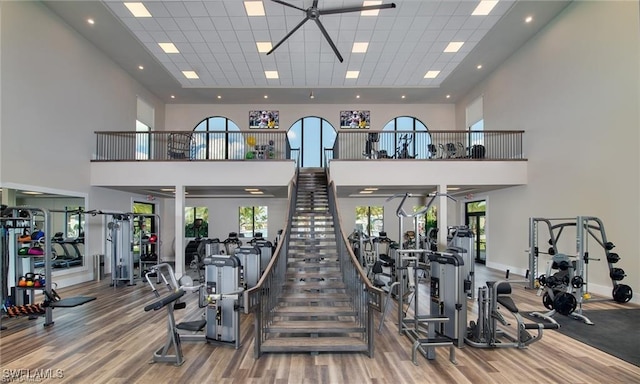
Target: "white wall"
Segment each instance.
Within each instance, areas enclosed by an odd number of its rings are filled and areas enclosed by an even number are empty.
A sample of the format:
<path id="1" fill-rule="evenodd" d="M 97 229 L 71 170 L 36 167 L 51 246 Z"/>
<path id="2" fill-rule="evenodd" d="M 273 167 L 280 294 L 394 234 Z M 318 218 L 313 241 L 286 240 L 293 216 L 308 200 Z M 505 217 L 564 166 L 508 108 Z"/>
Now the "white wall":
<path id="1" fill-rule="evenodd" d="M 491 234 L 488 241 L 488 266 L 516 269 L 524 273 L 529 259 L 523 251 L 528 245 L 528 220 L 529 216 L 546 217 L 574 217 L 580 215 L 597 216 L 604 221 L 608 238 L 617 245 L 616 250 L 622 258 L 619 264 L 629 275 L 623 282 L 640 292 L 639 196 L 640 159 L 638 153 L 640 118 L 638 112 L 639 98 L 639 15 L 638 2 L 574 2 L 544 29 L 507 61 L 481 85 L 468 94 L 465 100 L 456 106 L 457 117 L 463 116 L 466 105 L 482 93 L 484 100 L 485 130 L 525 129 L 525 155 L 528 159 L 529 185 L 509 188 L 490 193 Z M 591 263 L 589 272 L 590 290 L 610 295 L 611 286 L 605 261 Z M 598 246 L 591 241 L 591 255 L 598 258 Z M 576 249 L 567 249 L 564 253 L 575 254 Z"/>
<path id="2" fill-rule="evenodd" d="M 248 130 L 249 110 L 278 110 L 280 118 L 280 130 L 287 130 L 298 120 L 307 116 L 315 116 L 325 118 L 335 129 L 339 129 L 339 119 L 340 111 L 347 110 L 371 110 L 371 130 L 381 130 L 392 118 L 400 116 L 412 116 L 417 118 L 425 124 L 429 130 L 450 130 L 455 129 L 455 110 L 453 104 L 431 104 L 425 105 L 417 104 L 369 105 L 365 104 L 359 105 L 314 104 L 278 105 L 202 105 L 168 104 L 166 108 L 166 130 L 191 130 L 204 119 L 211 116 L 224 116 L 235 122 L 241 130 Z"/>
<path id="3" fill-rule="evenodd" d="M 90 189 L 90 159 L 95 146 L 94 131 L 135 130 L 137 95 L 152 104 L 156 110 L 156 125 L 164 123 L 164 104 L 138 84 L 122 69 L 64 23 L 43 4 L 33 1 L 3 2 L 1 3 L 0 26 L 0 42 L 2 49 L 0 60 L 0 111 L 0 186 L 26 185 L 33 190 L 68 190 L 73 195 L 90 195 L 91 206 L 104 209 L 115 199 L 122 199 L 116 204 L 125 211 L 131 211 L 131 195 L 112 191 L 101 193 L 99 188 Z M 92 265 L 88 264 L 83 273 L 56 279 L 60 287 L 92 279 Z M 87 235 L 86 255 L 102 252 L 102 237 Z"/>

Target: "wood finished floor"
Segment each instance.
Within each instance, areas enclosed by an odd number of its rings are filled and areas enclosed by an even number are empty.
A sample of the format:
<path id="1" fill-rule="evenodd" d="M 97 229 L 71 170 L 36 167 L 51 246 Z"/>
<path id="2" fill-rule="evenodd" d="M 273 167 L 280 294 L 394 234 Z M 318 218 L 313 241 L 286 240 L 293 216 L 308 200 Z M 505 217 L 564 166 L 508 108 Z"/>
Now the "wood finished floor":
<path id="1" fill-rule="evenodd" d="M 375 355 L 372 359 L 363 354 L 266 354 L 256 361 L 253 356 L 253 318 L 249 315 L 242 315 L 241 325 L 242 345 L 240 349 L 203 343 L 183 343 L 185 362 L 181 367 L 163 363 L 148 364 L 153 352 L 165 343 L 166 337 L 166 311 L 144 312 L 143 307 L 154 299 L 149 287 L 140 282 L 135 286 L 108 287 L 108 281 L 94 282 L 58 290 L 61 297 L 96 296 L 97 300 L 75 308 L 58 308 L 53 311 L 55 325 L 43 328 L 44 319 L 30 320 L 23 318 L 4 319 L 2 324 L 9 328 L 0 333 L 0 382 L 12 382 L 5 379 L 9 369 L 43 369 L 62 370 L 64 377 L 39 381 L 56 383 L 348 383 L 640 383 L 640 368 L 553 331 L 545 331 L 543 339 L 524 350 L 512 349 L 478 349 L 467 346 L 456 350 L 458 365 L 449 362 L 447 348 L 437 349 L 437 360 L 428 361 L 419 355 L 417 367 L 411 361 L 411 345 L 407 338 L 398 334 L 395 308 L 389 311 L 383 330 L 375 335 Z M 514 291 L 514 299 L 522 311 L 545 310 L 535 292 L 518 287 Z M 187 310 L 176 311 L 177 321 L 198 319 L 201 312 L 197 307 L 195 295 L 189 294 Z M 478 283 L 501 276 L 478 265 L 476 273 Z M 588 303 L 586 309 L 621 309 L 620 305 L 608 301 Z M 469 301 L 469 320 L 475 320 L 475 301 Z M 596 324 L 602 331 L 606 338 L 606 324 Z M 376 329 L 381 315 L 376 314 Z"/>

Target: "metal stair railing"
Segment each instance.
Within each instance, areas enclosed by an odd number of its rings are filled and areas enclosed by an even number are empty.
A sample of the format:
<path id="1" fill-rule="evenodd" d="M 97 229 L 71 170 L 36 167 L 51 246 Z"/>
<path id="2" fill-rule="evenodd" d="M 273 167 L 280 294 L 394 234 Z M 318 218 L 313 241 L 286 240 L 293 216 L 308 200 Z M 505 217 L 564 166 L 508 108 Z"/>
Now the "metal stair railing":
<path id="1" fill-rule="evenodd" d="M 266 331 L 273 320 L 273 309 L 278 305 L 278 298 L 283 289 L 286 277 L 288 247 L 290 235 L 290 226 L 295 209 L 297 200 L 297 172 L 289 186 L 289 204 L 287 216 L 287 221 L 278 244 L 270 261 L 264 272 L 256 285 L 250 289 L 245 291 L 243 296 L 244 310 L 246 314 L 253 312 L 255 316 L 255 330 L 254 357 L 258 359 L 261 355 L 261 347 L 267 336 Z"/>

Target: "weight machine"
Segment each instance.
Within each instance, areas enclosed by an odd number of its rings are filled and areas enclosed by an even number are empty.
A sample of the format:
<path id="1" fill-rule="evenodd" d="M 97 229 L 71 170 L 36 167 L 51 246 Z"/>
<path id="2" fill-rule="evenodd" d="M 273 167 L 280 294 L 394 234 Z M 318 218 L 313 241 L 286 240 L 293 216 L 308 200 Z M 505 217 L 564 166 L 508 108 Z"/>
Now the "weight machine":
<path id="1" fill-rule="evenodd" d="M 486 286 L 478 288 L 478 315 L 477 322 L 471 321 L 464 341 L 471 346 L 481 348 L 525 348 L 530 344 L 541 339 L 544 329 L 558 329 L 560 325 L 551 318 L 545 317 L 548 323 L 525 323 L 523 318 L 510 295 L 512 291 L 511 282 L 518 283 L 527 283 L 529 280 L 516 281 L 503 280 L 499 281 L 487 281 Z M 504 328 L 499 327 L 498 323 L 504 326 L 510 325 L 499 310 L 500 306 L 508 310 L 516 321 L 516 327 L 509 332 Z M 537 330 L 536 336 L 532 336 L 527 330 Z"/>
<path id="2" fill-rule="evenodd" d="M 456 226 L 447 228 L 449 232 L 447 245 L 448 251 L 455 250 L 463 258 L 464 264 L 464 271 L 463 273 L 465 281 L 469 285 L 466 290 L 469 298 L 472 298 L 475 290 L 475 277 L 474 279 L 475 262 L 474 257 L 475 253 L 475 236 L 473 232 L 467 225 L 463 226 Z"/>
<path id="3" fill-rule="evenodd" d="M 584 216 L 574 218 L 554 219 L 530 218 L 529 229 L 529 288 L 538 288 L 538 294 L 543 296 L 543 305 L 551 311 L 544 314 L 537 312 L 531 314 L 535 316 L 552 317 L 557 312 L 582 321 L 589 325 L 593 324 L 587 317 L 582 314 L 582 303 L 586 300 L 593 300 L 588 290 L 588 268 L 590 260 L 601 261 L 590 256 L 588 243 L 590 238 L 596 241 L 604 251 L 609 270 L 609 274 L 613 287 L 612 295 L 615 302 L 626 303 L 631 299 L 633 293 L 630 286 L 619 283 L 626 275 L 623 269 L 614 266 L 620 259 L 619 254 L 610 251 L 616 246 L 611 242 L 607 240 L 603 222 L 596 217 Z M 558 253 L 557 243 L 566 227 L 576 227 L 576 257 Z M 549 243 L 550 247 L 547 252 L 540 252 L 538 245 L 538 222 L 545 222 L 550 236 Z M 546 274 L 538 275 L 539 254 L 549 254 L 552 258 L 548 264 Z M 553 224 L 552 220 L 561 221 Z"/>
<path id="4" fill-rule="evenodd" d="M 192 280 L 186 276 L 177 281 L 171 265 L 164 263 L 154 266 L 146 275 L 146 279 L 155 296 L 159 299 L 145 307 L 144 311 L 157 310 L 167 307 L 167 340 L 164 345 L 153 354 L 152 362 L 172 362 L 176 365 L 182 365 L 184 361 L 180 342 L 206 342 L 233 346 L 236 350 L 241 346 L 240 331 L 240 313 L 239 298 L 244 290 L 240 285 L 240 260 L 232 255 L 215 255 L 204 258 L 205 270 L 205 281 L 197 286 L 192 286 Z M 205 308 L 204 319 L 176 324 L 173 310 L 185 308 L 186 304 L 179 301 L 187 291 L 197 291 L 199 295 L 199 306 Z M 154 277 L 163 281 L 169 292 L 167 296 L 161 297 L 152 279 Z M 168 354 L 172 348 L 175 354 Z"/>
<path id="5" fill-rule="evenodd" d="M 390 286 L 384 308 L 379 330 L 382 328 L 394 288 L 397 287 L 398 313 L 398 327 L 399 333 L 407 336 L 412 341 L 412 361 L 417 365 L 415 352 L 420 351 L 429 361 L 435 359 L 435 348 L 441 346 L 450 346 L 449 360 L 455 364 L 455 345 L 461 347 L 463 344 L 464 330 L 466 326 L 466 304 L 463 280 L 461 276 L 463 261 L 456 253 L 440 253 L 419 249 L 419 241 L 414 241 L 415 249 L 403 249 L 403 243 L 396 252 L 396 279 Z M 413 213 L 407 213 L 403 207 L 410 193 L 392 195 L 387 201 L 403 197 L 395 213 L 399 219 L 399 233 L 403 234 L 403 219 L 408 217 L 414 219 L 415 233 L 419 231 L 418 217 L 428 211 L 437 196 L 445 196 L 452 199 L 448 194 L 437 193 L 431 194 L 431 198 L 425 207 Z M 419 314 L 420 293 L 419 280 L 431 272 L 431 300 L 430 315 Z M 408 313 L 411 308 L 413 313 L 412 318 Z"/>

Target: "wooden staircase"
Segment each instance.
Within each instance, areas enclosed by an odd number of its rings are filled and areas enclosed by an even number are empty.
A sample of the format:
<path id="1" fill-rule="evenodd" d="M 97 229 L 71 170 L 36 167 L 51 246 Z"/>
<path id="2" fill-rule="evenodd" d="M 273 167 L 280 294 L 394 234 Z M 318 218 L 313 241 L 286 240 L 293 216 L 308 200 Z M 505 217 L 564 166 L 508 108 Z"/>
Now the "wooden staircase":
<path id="1" fill-rule="evenodd" d="M 366 330 L 353 307 L 352 298 L 347 294 L 338 257 L 334 226 L 334 219 L 329 209 L 326 174 L 320 169 L 302 169 L 298 175 L 297 197 L 295 211 L 292 217 L 288 247 L 287 268 L 284 284 L 276 306 L 272 312 L 272 321 L 265 330 L 267 334 L 262 344 L 262 352 L 356 352 L 367 351 L 367 343 L 364 337 Z"/>

